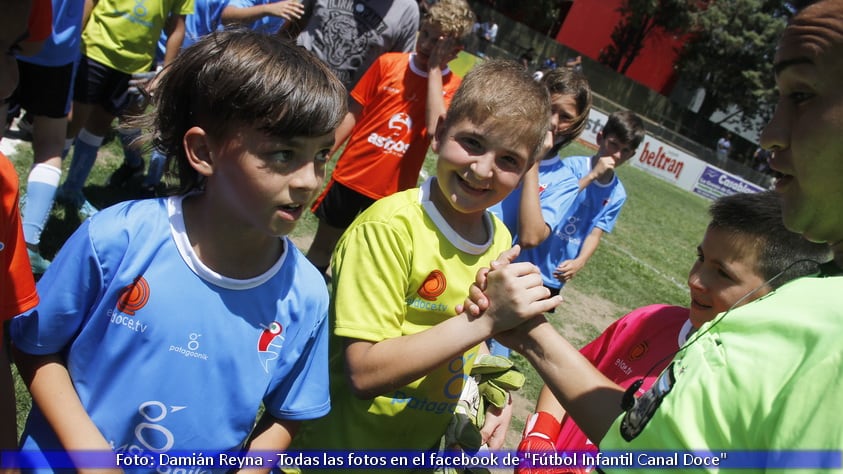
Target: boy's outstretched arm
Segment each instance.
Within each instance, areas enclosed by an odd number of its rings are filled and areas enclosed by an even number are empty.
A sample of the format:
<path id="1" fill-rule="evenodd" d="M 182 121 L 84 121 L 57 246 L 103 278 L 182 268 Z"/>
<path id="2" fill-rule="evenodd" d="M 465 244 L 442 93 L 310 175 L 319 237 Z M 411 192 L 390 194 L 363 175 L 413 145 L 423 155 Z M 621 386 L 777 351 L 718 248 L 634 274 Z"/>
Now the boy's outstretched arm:
<path id="1" fill-rule="evenodd" d="M 621 405 L 624 389 L 610 380 L 591 364 L 586 358 L 552 327 L 543 316 L 539 316 L 509 331 L 497 335 L 496 339 L 525 357 L 537 371 L 556 398 L 588 437 L 598 444 L 614 421 L 622 412 Z"/>
<path id="2" fill-rule="evenodd" d="M 358 398 L 372 398 L 404 386 L 425 375 L 437 367 L 492 336 L 556 307 L 562 299 L 558 297 L 548 298 L 549 292 L 542 284 L 541 276 L 534 265 L 527 263 L 513 263 L 500 270 L 489 275 L 485 291 L 490 297 L 490 304 L 481 318 L 463 312 L 419 333 L 375 342 L 347 338 L 345 351 L 346 371 L 350 386 Z"/>
<path id="3" fill-rule="evenodd" d="M 525 357 L 537 371 L 545 383 L 545 389 L 549 389 L 561 405 L 590 439 L 598 444 L 622 410 L 621 405 L 624 389 L 609 379 L 552 327 L 541 314 L 514 328 L 496 335 L 495 339 Z M 478 270 L 476 282 L 471 286 L 468 297 L 463 305 L 456 306 L 458 311 L 464 310 L 474 315 L 481 314 L 493 304 L 493 297 L 485 289 L 491 276 L 498 270 L 507 266 L 507 259 L 499 259 L 491 263 L 491 269 Z"/>
<path id="4" fill-rule="evenodd" d="M 56 434 L 59 441 L 72 459 L 74 451 L 112 451 L 112 447 L 93 422 L 84 408 L 74 387 L 63 359 L 58 354 L 42 355 L 30 355 L 15 349 L 15 361 L 21 376 L 29 388 L 33 399 Z M 97 468 L 96 473 L 115 472 L 123 472 L 119 469 L 107 470 Z M 82 466 L 76 470 L 81 473 L 87 472 Z"/>

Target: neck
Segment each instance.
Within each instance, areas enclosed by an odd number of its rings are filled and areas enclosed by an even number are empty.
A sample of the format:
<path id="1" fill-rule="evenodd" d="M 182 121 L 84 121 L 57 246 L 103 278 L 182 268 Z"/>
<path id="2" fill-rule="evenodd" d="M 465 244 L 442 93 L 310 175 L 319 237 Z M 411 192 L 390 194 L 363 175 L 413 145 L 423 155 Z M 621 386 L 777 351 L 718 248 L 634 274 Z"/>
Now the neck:
<path id="1" fill-rule="evenodd" d="M 431 200 L 436 208 L 451 228 L 464 239 L 476 244 L 481 244 L 487 241 L 490 230 L 484 225 L 483 217 L 484 211 L 468 214 L 457 211 L 453 206 L 449 200 L 449 196 L 446 196 L 439 187 L 437 180 L 435 178 L 430 184 Z"/>
<path id="2" fill-rule="evenodd" d="M 207 193 L 183 199 L 183 211 L 186 231 L 194 252 L 204 264 L 219 274 L 236 279 L 248 279 L 262 274 L 273 266 L 283 251 L 283 244 L 281 238 L 243 230 L 246 226 L 225 218 L 220 211 L 221 207 L 210 202 Z"/>

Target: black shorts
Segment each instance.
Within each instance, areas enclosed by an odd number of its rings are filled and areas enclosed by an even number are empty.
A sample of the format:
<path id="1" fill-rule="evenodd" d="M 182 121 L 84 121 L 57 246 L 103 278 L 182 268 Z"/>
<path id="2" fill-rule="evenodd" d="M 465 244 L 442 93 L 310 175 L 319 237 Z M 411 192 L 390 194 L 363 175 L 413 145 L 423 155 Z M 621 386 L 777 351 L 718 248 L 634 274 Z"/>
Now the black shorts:
<path id="1" fill-rule="evenodd" d="M 71 98 L 71 92 L 73 87 L 75 63 L 55 67 L 38 65 L 18 60 L 18 65 L 20 76 L 19 85 L 9 102 L 19 105 L 31 114 L 51 118 L 63 118 L 70 112 Z"/>
<path id="2" fill-rule="evenodd" d="M 312 212 L 322 221 L 335 228 L 345 229 L 351 224 L 358 214 L 373 204 L 376 200 L 361 194 L 331 179 L 325 189 L 311 208 Z"/>
<path id="3" fill-rule="evenodd" d="M 131 75 L 118 71 L 83 55 L 80 60 L 74 90 L 74 101 L 86 104 L 98 105 L 114 116 L 119 116 L 132 103 L 133 95 L 128 92 Z"/>

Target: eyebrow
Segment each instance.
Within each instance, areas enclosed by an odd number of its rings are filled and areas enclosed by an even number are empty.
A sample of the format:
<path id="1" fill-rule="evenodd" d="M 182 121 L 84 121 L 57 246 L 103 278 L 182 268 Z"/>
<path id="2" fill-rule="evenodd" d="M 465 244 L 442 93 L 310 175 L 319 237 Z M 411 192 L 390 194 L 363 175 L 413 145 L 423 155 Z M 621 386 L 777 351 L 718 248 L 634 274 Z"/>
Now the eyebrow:
<path id="1" fill-rule="evenodd" d="M 790 67 L 805 64 L 812 65 L 813 61 L 807 57 L 799 57 L 795 58 L 784 60 L 774 64 L 773 69 L 776 76 L 777 76 L 784 70 Z"/>

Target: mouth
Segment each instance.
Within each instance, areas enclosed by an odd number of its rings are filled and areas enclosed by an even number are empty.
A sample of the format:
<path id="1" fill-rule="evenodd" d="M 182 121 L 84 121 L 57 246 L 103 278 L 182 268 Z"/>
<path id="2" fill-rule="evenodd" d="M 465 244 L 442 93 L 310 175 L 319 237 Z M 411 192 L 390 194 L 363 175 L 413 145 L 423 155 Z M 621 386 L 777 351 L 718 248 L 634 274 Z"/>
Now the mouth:
<path id="1" fill-rule="evenodd" d="M 774 188 L 776 192 L 781 192 L 788 187 L 791 183 L 795 181 L 795 177 L 791 175 L 781 174 L 774 179 Z"/>
<path id="2" fill-rule="evenodd" d="M 302 215 L 304 211 L 304 206 L 300 204 L 290 204 L 286 205 L 278 206 L 277 208 L 281 213 L 283 218 L 287 220 L 295 221 L 299 219 Z"/>
<path id="3" fill-rule="evenodd" d="M 457 176 L 457 180 L 459 187 L 469 195 L 480 196 L 488 192 L 490 188 L 486 185 L 480 185 L 474 184 L 458 175 Z"/>
<path id="4" fill-rule="evenodd" d="M 713 307 L 711 306 L 702 304 L 696 299 L 692 297 L 691 300 L 691 307 L 695 309 L 703 311 L 709 310 Z"/>

